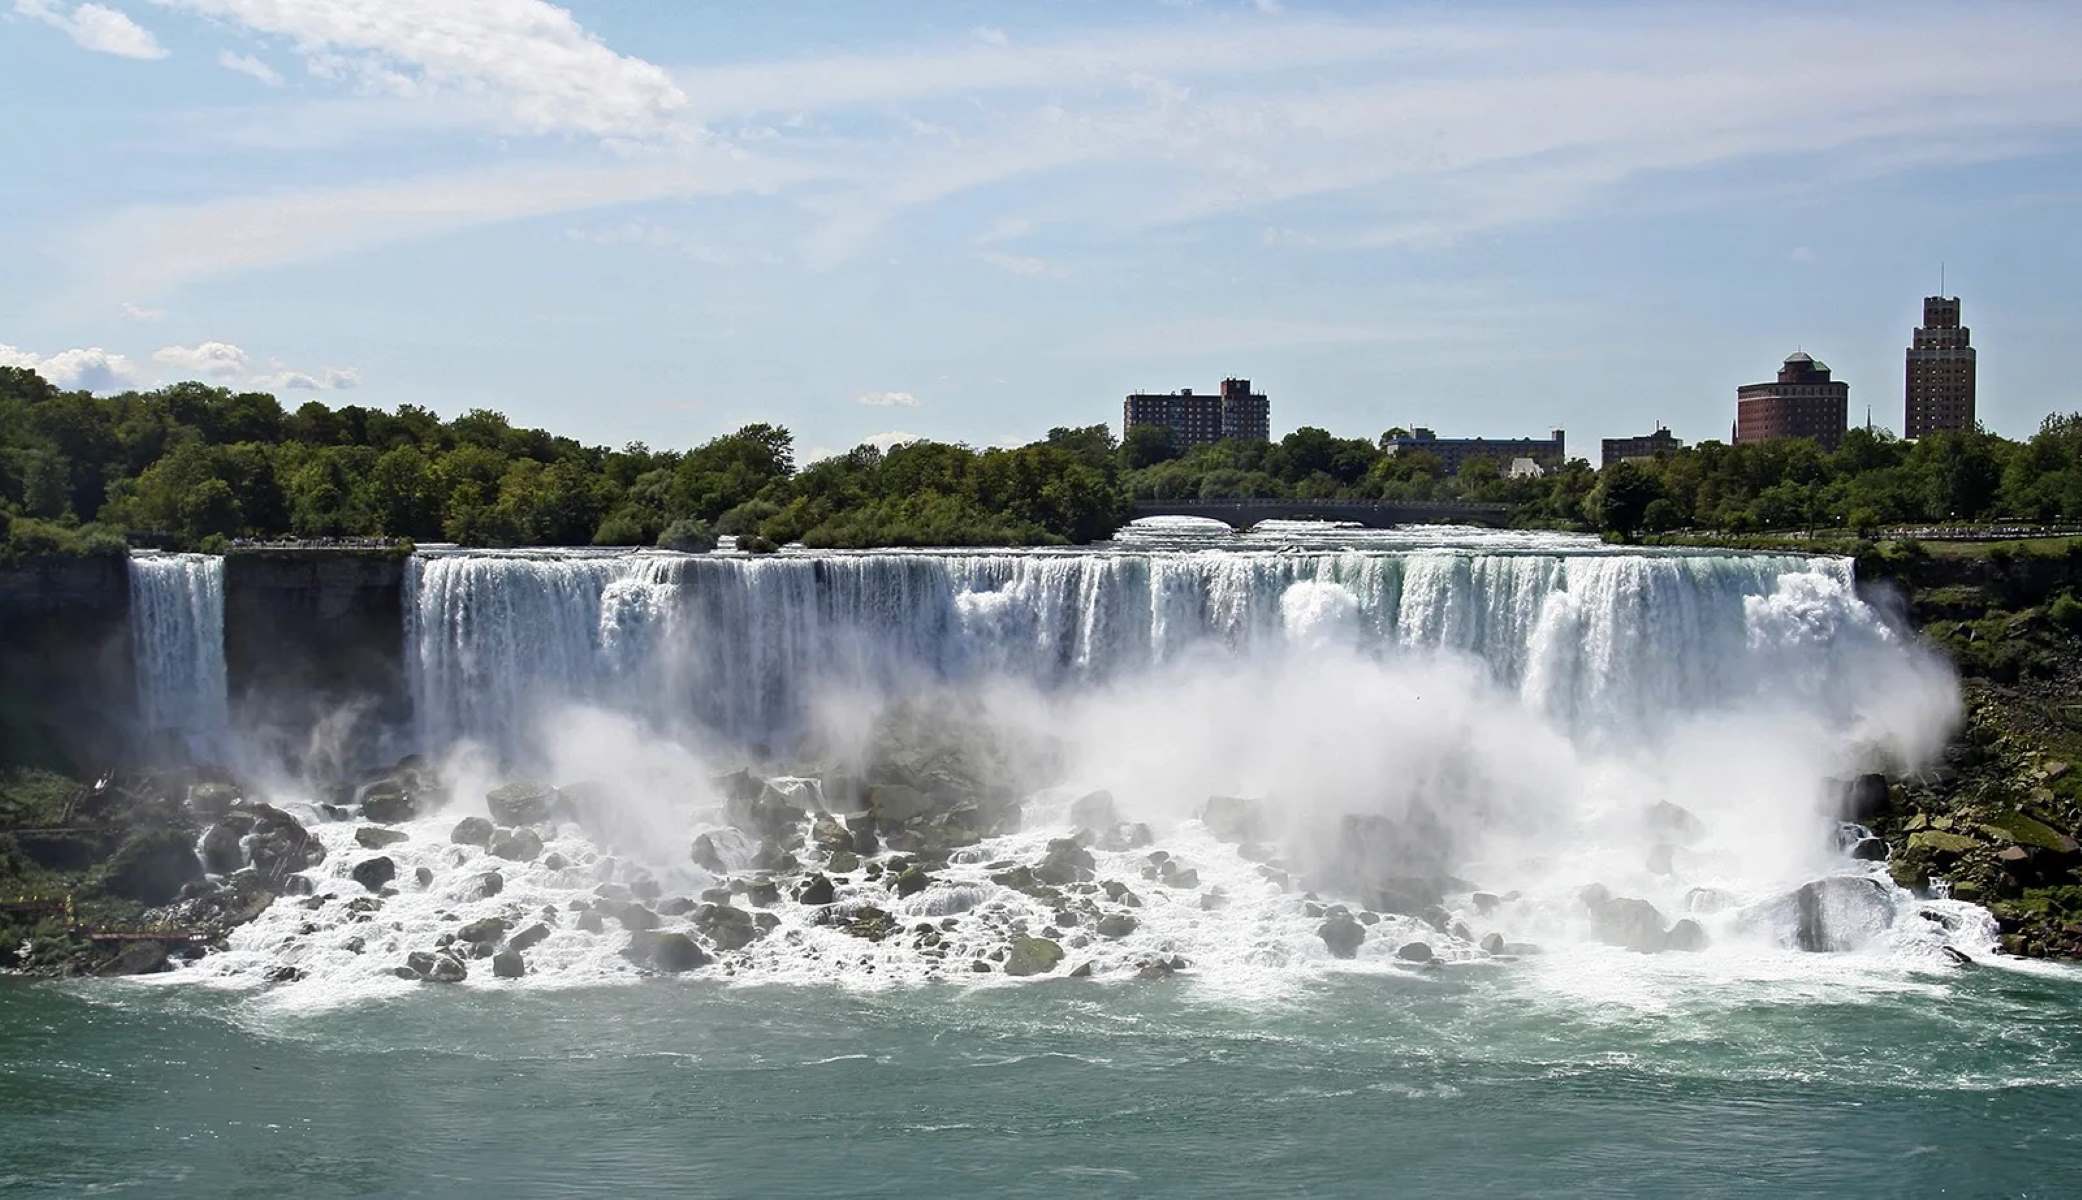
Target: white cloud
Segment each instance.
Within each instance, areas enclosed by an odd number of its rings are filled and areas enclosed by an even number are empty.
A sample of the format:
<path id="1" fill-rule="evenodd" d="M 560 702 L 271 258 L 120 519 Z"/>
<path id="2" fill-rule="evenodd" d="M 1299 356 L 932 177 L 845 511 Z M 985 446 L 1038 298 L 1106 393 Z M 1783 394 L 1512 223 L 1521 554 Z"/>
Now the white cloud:
<path id="1" fill-rule="evenodd" d="M 251 77 L 269 87 L 281 87 L 285 81 L 279 72 L 255 56 L 225 50 L 220 52 L 217 61 L 220 66 L 228 70 Z"/>
<path id="2" fill-rule="evenodd" d="M 136 385 L 139 378 L 135 365 L 125 356 L 96 347 L 70 349 L 48 356 L 42 356 L 5 344 L 0 344 L 0 365 L 27 368 L 35 371 L 56 386 L 68 389 L 84 389 L 96 393 L 122 390 Z"/>
<path id="3" fill-rule="evenodd" d="M 1065 269 L 1045 259 L 1036 256 L 1016 254 L 998 251 L 983 251 L 978 254 L 982 261 L 1014 274 L 1030 277 L 1062 277 L 1068 273 Z"/>
<path id="4" fill-rule="evenodd" d="M 662 69 L 641 59 L 616 53 L 580 26 L 568 10 L 541 0 L 192 0 L 154 0 L 160 4 L 222 20 L 250 32 L 286 39 L 316 76 L 351 80 L 370 90 L 408 96 L 452 94 L 497 96 L 515 122 L 532 131 L 642 137 L 660 133 L 686 98 Z"/>
<path id="5" fill-rule="evenodd" d="M 168 345 L 152 353 L 154 361 L 186 377 L 192 378 L 205 376 L 222 379 L 242 375 L 248 370 L 248 354 L 238 346 L 219 341 L 206 341 L 193 346 Z"/>
<path id="6" fill-rule="evenodd" d="M 124 316 L 132 320 L 148 322 L 162 319 L 165 315 L 164 309 L 143 306 L 127 301 L 122 303 L 120 307 Z"/>
<path id="7" fill-rule="evenodd" d="M 153 60 L 165 58 L 168 52 L 161 47 L 152 33 L 137 24 L 123 12 L 95 3 L 81 3 L 67 12 L 62 4 L 46 0 L 15 0 L 14 11 L 18 15 L 41 22 L 65 33 L 78 45 L 89 50 L 132 59 Z"/>
<path id="8" fill-rule="evenodd" d="M 877 407 L 916 407 L 921 403 L 914 394 L 906 391 L 871 391 L 856 396 L 856 402 L 864 406 Z"/>
<path id="9" fill-rule="evenodd" d="M 274 392 L 297 390 L 345 390 L 359 386 L 359 372 L 352 369 L 326 368 L 316 374 L 292 370 L 280 370 L 271 374 L 256 375 L 247 384 L 256 390 Z"/>

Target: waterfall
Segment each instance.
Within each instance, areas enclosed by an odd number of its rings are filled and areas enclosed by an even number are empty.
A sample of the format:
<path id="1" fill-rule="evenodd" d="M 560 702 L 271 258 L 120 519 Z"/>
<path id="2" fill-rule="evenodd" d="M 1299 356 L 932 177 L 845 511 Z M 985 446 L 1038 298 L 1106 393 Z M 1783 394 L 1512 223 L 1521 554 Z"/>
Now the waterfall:
<path id="1" fill-rule="evenodd" d="M 228 729 L 227 680 L 224 646 L 224 562 L 221 557 L 197 554 L 136 555 L 129 562 L 130 615 L 140 731 L 149 741 L 204 758 L 218 746 Z"/>
<path id="2" fill-rule="evenodd" d="M 576 700 L 757 739 L 789 726 L 820 687 L 896 688 L 909 681 L 1013 678 L 1045 688 L 1097 683 L 1197 653 L 1276 654 L 1296 638 L 1284 607 L 1289 590 L 1306 583 L 1350 597 L 1338 620 L 1367 652 L 1382 655 L 1443 651 L 1471 656 L 1530 706 L 1569 728 L 1623 733 L 1652 725 L 1660 715 L 1790 687 L 1830 704 L 1843 702 L 1833 656 L 1861 641 L 1890 635 L 1855 595 L 1847 560 L 1783 555 L 1536 553 L 1437 548 L 1270 553 L 1253 550 L 803 554 L 756 557 L 577 553 L 441 554 L 416 557 L 407 575 L 408 664 L 421 739 L 430 745 L 465 736 L 511 745 L 543 705 Z"/>

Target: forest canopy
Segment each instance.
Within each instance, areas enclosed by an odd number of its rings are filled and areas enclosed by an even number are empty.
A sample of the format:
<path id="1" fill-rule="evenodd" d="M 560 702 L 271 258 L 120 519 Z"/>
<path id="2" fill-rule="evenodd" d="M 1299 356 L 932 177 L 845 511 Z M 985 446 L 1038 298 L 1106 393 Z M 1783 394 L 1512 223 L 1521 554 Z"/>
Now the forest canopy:
<path id="1" fill-rule="evenodd" d="M 1056 429 L 1025 447 L 983 449 L 929 441 L 856 449 L 804 465 L 787 428 L 755 423 L 687 450 L 589 446 L 478 408 L 447 420 L 412 404 L 389 410 L 308 402 L 288 411 L 271 395 L 187 383 L 105 396 L 58 389 L 28 369 L 0 367 L 0 537 L 12 553 L 120 553 L 127 541 L 198 549 L 244 537 L 377 537 L 478 545 L 709 546 L 722 533 L 755 550 L 795 542 L 814 548 L 1066 544 L 1104 539 L 1130 517 L 1132 501 L 1261 497 L 1484 501 L 1509 504 L 1514 524 L 1634 535 L 1692 528 L 1736 532 L 1971 520 L 2082 521 L 2082 415 L 2049 416 L 2035 436 L 2020 442 L 1977 430 L 1904 441 L 1882 431 L 1851 430 L 1833 452 L 1801 439 L 1731 447 L 1714 441 L 1600 472 L 1578 459 L 1533 478 L 1512 478 L 1481 460 L 1450 476 L 1429 453 L 1387 454 L 1382 438 L 1344 438 L 1307 426 L 1269 443 L 1226 442 L 1179 451 L 1162 430 L 1140 429 L 1118 442 L 1106 425 Z"/>

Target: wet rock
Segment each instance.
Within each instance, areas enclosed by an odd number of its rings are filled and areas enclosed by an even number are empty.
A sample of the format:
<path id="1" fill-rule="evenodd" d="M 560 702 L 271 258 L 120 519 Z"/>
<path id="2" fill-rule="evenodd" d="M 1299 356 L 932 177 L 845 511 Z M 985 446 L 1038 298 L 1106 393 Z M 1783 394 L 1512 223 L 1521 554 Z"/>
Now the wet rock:
<path id="1" fill-rule="evenodd" d="M 663 900 L 656 905 L 656 911 L 662 916 L 670 917 L 683 915 L 692 911 L 697 905 L 696 901 L 687 897 L 674 897 Z"/>
<path id="2" fill-rule="evenodd" d="M 860 868 L 861 862 L 857 854 L 848 849 L 832 853 L 828 858 L 827 867 L 830 872 L 837 874 L 847 874 Z"/>
<path id="3" fill-rule="evenodd" d="M 1704 824 L 1688 810 L 1666 799 L 1651 805 L 1644 814 L 1644 823 L 1649 831 L 1658 837 L 1680 845 L 1690 845 L 1705 834 Z"/>
<path id="4" fill-rule="evenodd" d="M 574 928 L 580 931 L 592 933 L 604 932 L 604 917 L 598 910 L 589 909 L 580 913 L 574 923 Z"/>
<path id="5" fill-rule="evenodd" d="M 1072 825 L 1097 832 L 1110 831 L 1121 822 L 1114 797 L 1109 791 L 1100 790 L 1086 794 L 1072 803 L 1069 814 Z"/>
<path id="6" fill-rule="evenodd" d="M 1354 958 L 1366 938 L 1365 928 L 1346 911 L 1340 909 L 1331 914 L 1316 930 L 1317 934 L 1334 957 L 1342 959 Z"/>
<path id="7" fill-rule="evenodd" d="M 508 948 L 492 956 L 492 969 L 494 977 L 507 979 L 522 978 L 526 973 L 525 960 L 520 952 Z"/>
<path id="8" fill-rule="evenodd" d="M 895 879 L 895 887 L 899 897 L 907 897 L 924 890 L 931 883 L 931 876 L 917 866 L 911 866 L 904 869 Z"/>
<path id="9" fill-rule="evenodd" d="M 1940 947 L 1940 951 L 1951 965 L 1958 967 L 1969 967 L 1974 964 L 1974 960 L 1964 952 L 1948 945 Z"/>
<path id="10" fill-rule="evenodd" d="M 1073 838 L 1060 838 L 1049 841 L 1043 861 L 1033 871 L 1034 877 L 1044 883 L 1058 886 L 1091 879 L 1095 876 L 1096 863 L 1090 851 Z"/>
<path id="11" fill-rule="evenodd" d="M 614 910 L 612 916 L 628 931 L 646 931 L 654 929 L 660 924 L 661 919 L 656 913 L 641 905 L 632 902 L 623 904 Z"/>
<path id="12" fill-rule="evenodd" d="M 547 925 L 538 921 L 508 939 L 508 948 L 515 951 L 525 951 L 547 939 L 553 931 Z"/>
<path id="13" fill-rule="evenodd" d="M 1636 898 L 1615 897 L 1589 898 L 1590 889 L 1586 889 L 1585 905 L 1590 908 L 1594 934 L 1601 942 L 1642 953 L 1656 953 L 1664 948 L 1666 925 L 1659 911 L 1648 901 Z"/>
<path id="14" fill-rule="evenodd" d="M 516 862 L 529 862 L 539 857 L 543 849 L 542 839 L 534 830 L 526 828 L 501 829 L 493 837 L 487 849 L 492 856 Z"/>
<path id="15" fill-rule="evenodd" d="M 691 856 L 695 864 L 716 875 L 727 874 L 727 868 L 713 837 L 705 833 L 695 837 L 692 845 Z"/>
<path id="16" fill-rule="evenodd" d="M 191 815 L 203 821 L 215 821 L 223 817 L 240 798 L 236 787 L 220 782 L 201 782 L 189 786 L 183 805 Z"/>
<path id="17" fill-rule="evenodd" d="M 1266 802 L 1260 799 L 1228 796 L 1211 796 L 1201 808 L 1199 819 L 1216 838 L 1225 842 L 1238 843 L 1264 840 L 1271 832 Z"/>
<path id="18" fill-rule="evenodd" d="M 504 880 L 502 875 L 495 871 L 487 871 L 472 876 L 463 881 L 454 894 L 457 900 L 464 902 L 489 898 L 503 892 Z"/>
<path id="19" fill-rule="evenodd" d="M 759 930 L 750 913 L 730 905 L 709 904 L 697 908 L 693 916 L 694 926 L 720 950 L 729 951 L 740 949 L 749 944 L 758 936 Z"/>
<path id="20" fill-rule="evenodd" d="M 452 843 L 466 845 L 489 846 L 496 829 L 491 821 L 485 818 L 472 816 L 462 819 L 451 832 L 450 839 Z"/>
<path id="21" fill-rule="evenodd" d="M 755 907 L 770 908 L 780 903 L 780 893 L 778 885 L 771 880 L 756 880 L 749 883 L 745 892 L 747 902 Z"/>
<path id="22" fill-rule="evenodd" d="M 504 937 L 509 927 L 508 921 L 496 917 L 479 919 L 463 926 L 455 933 L 458 940 L 471 943 L 496 944 Z"/>
<path id="23" fill-rule="evenodd" d="M 161 973 L 172 969 L 166 944 L 155 941 L 131 941 L 120 945 L 115 954 L 95 967 L 93 973 L 100 976 L 124 976 Z"/>
<path id="24" fill-rule="evenodd" d="M 352 878 L 370 892 L 379 891 L 393 880 L 396 874 L 396 863 L 387 856 L 380 856 L 361 861 L 349 871 Z"/>
<path id="25" fill-rule="evenodd" d="M 867 808 L 880 825 L 892 827 L 904 825 L 933 811 L 935 807 L 933 798 L 925 791 L 919 788 L 898 783 L 872 784 L 867 790 Z"/>
<path id="26" fill-rule="evenodd" d="M 1851 859 L 1859 861 L 1885 861 L 1889 855 L 1889 850 L 1885 840 L 1875 837 L 1865 837 L 1856 841 L 1849 847 L 1847 854 Z"/>
<path id="27" fill-rule="evenodd" d="M 440 953 L 433 956 L 433 962 L 425 977 L 429 982 L 446 983 L 455 983 L 463 981 L 468 975 L 467 967 L 461 959 L 449 953 Z"/>
<path id="28" fill-rule="evenodd" d="M 108 863 L 105 889 L 115 894 L 148 905 L 163 905 L 175 899 L 185 884 L 203 877 L 203 865 L 194 852 L 192 836 L 172 829 L 133 834 L 122 843 Z"/>
<path id="29" fill-rule="evenodd" d="M 823 874 L 816 874 L 809 878 L 797 895 L 798 902 L 807 905 L 825 905 L 835 902 L 835 889 L 831 880 Z"/>
<path id="30" fill-rule="evenodd" d="M 1402 945 L 1396 952 L 1396 957 L 1400 960 L 1408 962 L 1428 962 L 1434 957 L 1433 950 L 1427 943 L 1419 942 L 1413 942 Z"/>
<path id="31" fill-rule="evenodd" d="M 415 881 L 419 887 L 424 888 L 428 886 L 433 882 L 434 876 L 430 868 L 423 866 L 415 868 L 414 875 Z"/>
<path id="32" fill-rule="evenodd" d="M 1066 977 L 1079 979 L 1090 978 L 1093 973 L 1093 965 L 1091 961 L 1087 960 L 1071 970 Z"/>
<path id="33" fill-rule="evenodd" d="M 880 845 L 877 833 L 877 823 L 872 813 L 864 813 L 847 817 L 846 824 L 853 840 L 852 848 L 855 854 L 864 857 L 870 857 L 880 852 Z"/>
<path id="34" fill-rule="evenodd" d="M 1198 887 L 1200 880 L 1197 870 L 1192 868 L 1176 868 L 1175 860 L 1167 866 L 1175 868 L 1161 873 L 1162 882 L 1168 886 L 1179 889 L 1192 889 Z"/>
<path id="35" fill-rule="evenodd" d="M 1890 783 L 1883 774 L 1870 773 L 1859 776 L 1843 785 L 1838 795 L 1837 812 L 1839 819 L 1866 824 L 1889 814 L 1893 807 Z"/>
<path id="36" fill-rule="evenodd" d="M 1362 895 L 1366 908 L 1380 912 L 1406 916 L 1417 916 L 1428 908 L 1439 905 L 1444 895 L 1444 881 L 1435 877 L 1423 876 L 1394 876 L 1377 879 Z"/>
<path id="37" fill-rule="evenodd" d="M 379 850 L 409 840 L 409 835 L 401 831 L 369 826 L 365 826 L 356 830 L 355 836 L 357 844 L 366 849 Z"/>
<path id="38" fill-rule="evenodd" d="M 1065 953 L 1060 944 L 1048 938 L 1020 937 L 1013 940 L 1003 970 L 1006 975 L 1022 977 L 1050 973 L 1061 961 Z"/>
<path id="39" fill-rule="evenodd" d="M 1834 952 L 1854 950 L 1866 944 L 1892 923 L 1894 908 L 1881 882 L 1861 876 L 1836 876 L 1806 883 L 1794 894 L 1793 903 L 1797 916 L 1793 942 L 1800 949 L 1813 952 Z"/>
<path id="40" fill-rule="evenodd" d="M 681 933 L 670 932 L 657 935 L 650 954 L 651 964 L 661 971 L 676 973 L 697 969 L 710 963 L 710 958 L 692 939 Z"/>
<path id="41" fill-rule="evenodd" d="M 1121 913 L 1104 915 L 1096 924 L 1096 931 L 1100 936 L 1110 939 L 1120 939 L 1132 934 L 1139 926 L 1138 920 L 1132 915 Z"/>
<path id="42" fill-rule="evenodd" d="M 538 781 L 515 781 L 493 789 L 486 796 L 487 807 L 494 822 L 502 826 L 522 826 L 536 824 L 549 818 L 557 794 L 554 788 Z"/>
<path id="43" fill-rule="evenodd" d="M 800 860 L 791 852 L 785 849 L 776 841 L 769 840 L 761 843 L 749 864 L 754 870 L 779 873 L 791 873 L 801 868 Z"/>
<path id="44" fill-rule="evenodd" d="M 1672 924 L 1664 936 L 1663 949 L 1671 951 L 1688 952 L 1703 950 L 1708 941 L 1704 928 L 1696 921 L 1689 918 L 1681 918 Z"/>
<path id="45" fill-rule="evenodd" d="M 202 863 L 208 872 L 221 875 L 228 874 L 244 866 L 243 834 L 239 829 L 221 823 L 211 827 L 205 834 L 201 846 Z"/>
<path id="46" fill-rule="evenodd" d="M 363 793 L 360 804 L 362 816 L 367 820 L 381 824 L 396 824 L 414 819 L 418 814 L 418 806 L 413 796 L 397 780 L 385 780 L 371 784 Z"/>
<path id="47" fill-rule="evenodd" d="M 1479 944 L 1481 949 L 1486 953 L 1494 955 L 1505 952 L 1505 940 L 1501 934 L 1496 932 L 1492 932 L 1483 936 Z"/>
<path id="48" fill-rule="evenodd" d="M 408 954 L 402 970 L 414 977 L 423 978 L 431 973 L 436 957 L 434 953 L 425 951 L 413 951 Z"/>

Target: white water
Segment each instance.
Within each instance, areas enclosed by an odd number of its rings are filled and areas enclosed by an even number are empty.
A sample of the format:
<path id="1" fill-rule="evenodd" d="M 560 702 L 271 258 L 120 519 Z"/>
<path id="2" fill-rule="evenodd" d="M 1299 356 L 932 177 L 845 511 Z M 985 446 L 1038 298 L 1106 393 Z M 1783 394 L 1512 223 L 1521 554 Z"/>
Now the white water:
<path id="1" fill-rule="evenodd" d="M 1276 995 L 1323 971 L 1406 971 L 1395 951 L 1420 939 L 1452 970 L 1505 966 L 1476 947 L 1488 932 L 1548 950 L 1515 966 L 1540 996 L 1656 1008 L 1682 992 L 1708 1003 L 1743 1003 L 1744 986 L 1829 994 L 1922 987 L 1949 947 L 1985 955 L 1994 925 L 1973 905 L 1917 899 L 1886 881 L 1882 866 L 1847 860 L 1826 807 L 1830 779 L 1867 769 L 1912 767 L 1940 747 L 1957 710 L 1950 674 L 1859 599 L 1843 559 L 1621 551 L 1534 534 L 1445 546 L 1316 529 L 1210 544 L 1167 530 L 1099 551 L 677 557 L 653 553 L 547 552 L 423 554 L 409 566 L 406 635 L 419 745 L 435 753 L 473 741 L 558 781 L 605 780 L 627 797 L 634 837 L 599 846 L 568 821 L 544 830 L 566 867 L 502 863 L 447 837 L 501 773 L 481 754 L 451 760 L 454 806 L 404 826 L 396 891 L 373 916 L 354 913 L 354 826 L 302 810 L 332 854 L 309 874 L 324 901 L 283 900 L 194 973 L 244 985 L 285 964 L 308 976 L 277 991 L 285 1002 L 328 1004 L 415 988 L 388 970 L 463 921 L 500 915 L 520 926 L 559 912 L 518 985 L 475 963 L 468 987 L 567 987 L 635 977 L 621 928 L 579 931 L 567 906 L 603 884 L 655 880 L 667 896 L 692 896 L 721 882 L 688 860 L 693 835 L 723 828 L 710 774 L 735 764 L 727 747 L 870 711 L 887 698 L 952 697 L 965 715 L 1019 738 L 1045 733 L 1061 746 L 1067 778 L 1026 800 L 1023 830 L 959 852 L 926 893 L 904 899 L 855 872 L 837 899 L 886 907 L 905 927 L 959 913 L 940 957 L 922 954 L 907 935 L 874 944 L 814 923 L 815 910 L 782 898 L 777 929 L 705 974 L 768 982 L 1004 981 L 965 969 L 974 956 L 1057 920 L 1050 907 L 988 880 L 1006 862 L 1032 863 L 1068 826 L 1068 799 L 1102 786 L 1201 877 L 1190 889 L 1147 878 L 1145 852 L 1097 853 L 1099 878 L 1126 882 L 1142 899 L 1136 932 L 1116 941 L 1062 929 L 1070 966 L 1122 978 L 1153 956 L 1182 955 L 1201 984 L 1244 995 Z M 1353 960 L 1332 958 L 1300 889 L 1283 890 L 1193 818 L 1208 794 L 1271 796 L 1290 867 L 1335 861 L 1342 816 L 1432 813 L 1462 887 L 1444 898 L 1458 932 L 1383 913 Z M 1701 924 L 1707 952 L 1645 955 L 1598 944 L 1577 893 L 1592 882 Z M 1797 951 L 1800 885 L 1835 875 L 1878 880 L 1881 904 L 1824 904 L 1840 954 Z M 1678 801 L 1702 828 L 1673 847 L 1641 822 L 1646 805 Z M 461 882 L 488 868 L 506 877 L 499 897 L 458 901 Z M 724 856 L 741 875 L 752 846 L 730 832 Z"/>
<path id="2" fill-rule="evenodd" d="M 148 742 L 179 747 L 189 754 L 206 757 L 221 748 L 228 730 L 227 679 L 224 646 L 224 561 L 221 557 L 196 554 L 140 554 L 129 559 L 130 623 L 140 731 Z"/>
<path id="3" fill-rule="evenodd" d="M 1439 548 L 1395 551 L 1125 550 L 1097 553 L 898 553 L 690 558 L 666 555 L 460 554 L 416 557 L 408 575 L 408 657 L 420 738 L 428 746 L 470 737 L 512 750 L 532 744 L 542 715 L 571 700 L 606 705 L 669 728 L 688 723 L 754 741 L 793 729 L 816 696 L 841 686 L 885 690 L 927 681 L 1015 680 L 1051 689 L 1124 679 L 1202 652 L 1274 653 L 1321 630 L 1289 636 L 1298 595 L 1339 608 L 1337 637 L 1374 657 L 1445 651 L 1473 656 L 1531 709 L 1586 737 L 1631 736 L 1670 717 L 1790 688 L 1839 714 L 1848 703 L 1842 664 L 1889 635 L 1853 593 L 1847 560 L 1780 556 L 1502 553 Z"/>

